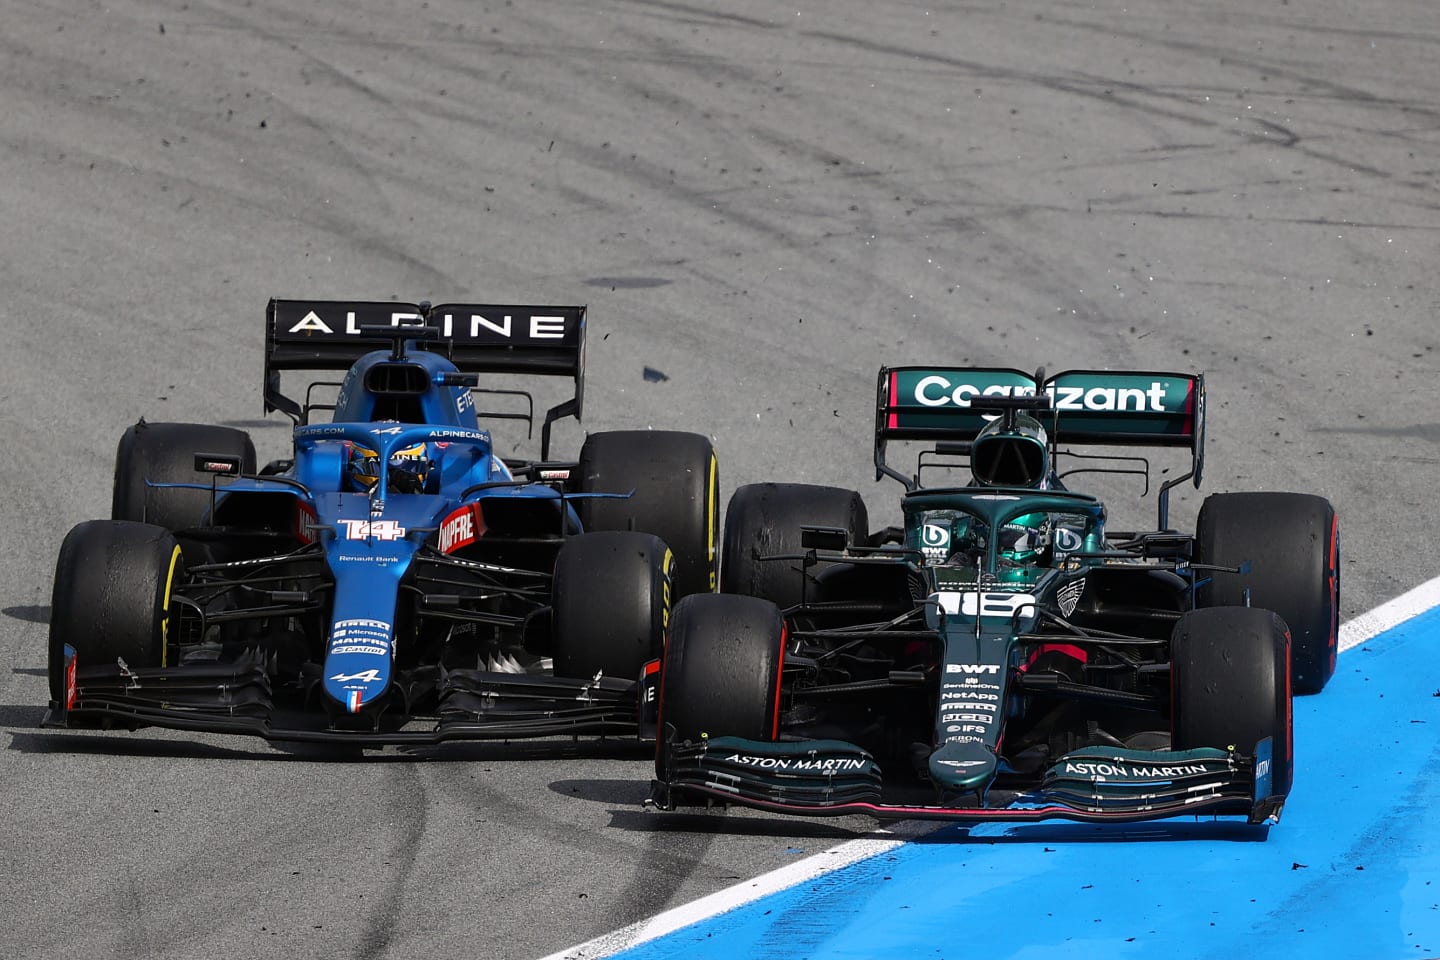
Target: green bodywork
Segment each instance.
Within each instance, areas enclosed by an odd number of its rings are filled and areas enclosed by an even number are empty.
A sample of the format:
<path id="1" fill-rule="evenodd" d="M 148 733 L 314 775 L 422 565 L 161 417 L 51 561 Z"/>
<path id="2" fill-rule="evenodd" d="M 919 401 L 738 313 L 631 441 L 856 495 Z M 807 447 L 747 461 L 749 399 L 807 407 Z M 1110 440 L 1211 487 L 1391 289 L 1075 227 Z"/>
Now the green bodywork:
<path id="1" fill-rule="evenodd" d="M 1083 555 L 1103 551 L 1105 507 L 1093 496 L 1062 491 L 998 488 L 932 489 L 908 494 L 903 502 L 907 544 L 924 544 L 927 524 L 939 514 L 962 532 L 970 549 L 957 558 L 933 553 L 919 565 L 929 576 L 933 590 L 927 609 L 927 622 L 944 640 L 944 662 L 935 732 L 936 749 L 927 762 L 934 782 L 952 789 L 983 791 L 996 775 L 1009 678 L 1019 666 L 1019 637 L 1036 626 L 1039 609 L 1064 609 L 1062 590 L 1078 598 L 1090 562 Z M 1031 528 L 1044 523 L 1040 535 L 1048 541 L 1025 562 L 1016 562 L 992 531 L 1004 531 L 1018 523 Z M 1058 529 L 1064 529 L 1067 550 L 1056 549 Z"/>

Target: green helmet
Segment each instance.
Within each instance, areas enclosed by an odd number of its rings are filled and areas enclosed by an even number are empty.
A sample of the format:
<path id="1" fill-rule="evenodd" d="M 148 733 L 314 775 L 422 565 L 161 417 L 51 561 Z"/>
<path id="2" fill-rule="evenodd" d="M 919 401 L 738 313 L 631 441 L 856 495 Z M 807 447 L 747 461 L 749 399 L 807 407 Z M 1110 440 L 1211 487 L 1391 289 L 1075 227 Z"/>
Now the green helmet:
<path id="1" fill-rule="evenodd" d="M 1049 515 L 1043 511 L 1019 516 L 1001 526 L 997 548 L 999 558 L 1020 564 L 1029 564 L 1037 562 L 1048 544 L 1049 534 Z"/>

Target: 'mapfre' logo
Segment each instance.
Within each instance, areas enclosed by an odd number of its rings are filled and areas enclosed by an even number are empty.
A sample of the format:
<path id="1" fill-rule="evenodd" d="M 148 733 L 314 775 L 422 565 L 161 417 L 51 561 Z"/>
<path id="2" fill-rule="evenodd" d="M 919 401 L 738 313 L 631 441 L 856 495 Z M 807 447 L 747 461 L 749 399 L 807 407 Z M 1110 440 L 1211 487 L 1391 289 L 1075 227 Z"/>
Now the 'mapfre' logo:
<path id="1" fill-rule="evenodd" d="M 439 532 L 439 546 L 442 553 L 449 554 L 473 543 L 485 530 L 483 519 L 480 514 L 478 504 L 467 504 L 450 514 L 441 524 Z"/>

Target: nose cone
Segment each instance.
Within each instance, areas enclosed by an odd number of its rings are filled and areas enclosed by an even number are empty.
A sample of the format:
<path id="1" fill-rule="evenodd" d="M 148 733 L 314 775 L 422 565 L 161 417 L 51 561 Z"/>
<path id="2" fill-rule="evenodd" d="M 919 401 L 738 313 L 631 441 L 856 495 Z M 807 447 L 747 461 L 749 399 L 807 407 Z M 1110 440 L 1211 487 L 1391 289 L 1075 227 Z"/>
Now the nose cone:
<path id="1" fill-rule="evenodd" d="M 390 624 L 384 621 L 363 618 L 337 619 L 333 625 L 325 660 L 324 687 L 326 693 L 352 713 L 359 713 L 364 704 L 379 698 L 389 686 L 391 672 L 393 643 Z"/>
<path id="2" fill-rule="evenodd" d="M 928 766 L 931 778 L 937 784 L 954 789 L 974 789 L 983 787 L 996 775 L 997 758 L 990 748 L 983 744 L 970 742 L 962 743 L 953 742 L 943 744 L 928 758 Z"/>

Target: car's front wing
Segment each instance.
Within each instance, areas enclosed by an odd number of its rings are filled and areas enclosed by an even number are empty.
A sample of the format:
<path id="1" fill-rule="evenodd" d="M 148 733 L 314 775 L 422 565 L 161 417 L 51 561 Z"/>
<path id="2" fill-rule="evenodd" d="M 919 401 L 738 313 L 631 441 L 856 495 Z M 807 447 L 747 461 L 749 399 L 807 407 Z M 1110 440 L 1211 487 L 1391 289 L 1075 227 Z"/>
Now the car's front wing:
<path id="1" fill-rule="evenodd" d="M 654 783 L 650 804 L 665 810 L 696 801 L 731 803 L 779 813 L 816 816 L 867 815 L 882 819 L 928 819 L 967 822 L 1026 822 L 1056 819 L 1089 822 L 1148 820 L 1195 814 L 1244 816 L 1251 823 L 1277 823 L 1285 797 L 1270 795 L 1270 741 L 1261 741 L 1252 756 L 1211 748 L 1181 751 L 1142 751 L 1113 748 L 1086 748 L 1065 754 L 1050 765 L 1037 786 L 1024 790 L 994 788 L 953 801 L 917 803 L 887 801 L 879 765 L 863 749 L 843 741 L 825 740 L 771 743 L 729 737 L 667 745 L 665 778 Z"/>
<path id="2" fill-rule="evenodd" d="M 434 708 L 413 716 L 404 711 L 405 696 L 395 696 L 390 709 L 353 716 L 323 709 L 319 692 L 298 704 L 294 695 L 278 697 L 259 654 L 224 663 L 204 663 L 165 668 L 130 668 L 122 664 L 82 667 L 67 659 L 67 691 L 64 700 L 51 703 L 44 726 L 82 728 L 155 726 L 182 730 L 250 735 L 272 740 L 344 743 L 372 746 L 433 744 L 461 740 L 502 740 L 557 736 L 596 736 L 638 739 L 646 726 L 642 708 L 648 676 L 639 682 L 605 677 L 587 681 L 532 674 L 511 674 L 476 670 L 428 671 L 429 676 L 409 681 L 411 687 L 432 685 Z M 403 673 L 397 687 L 407 686 Z"/>

